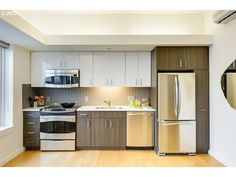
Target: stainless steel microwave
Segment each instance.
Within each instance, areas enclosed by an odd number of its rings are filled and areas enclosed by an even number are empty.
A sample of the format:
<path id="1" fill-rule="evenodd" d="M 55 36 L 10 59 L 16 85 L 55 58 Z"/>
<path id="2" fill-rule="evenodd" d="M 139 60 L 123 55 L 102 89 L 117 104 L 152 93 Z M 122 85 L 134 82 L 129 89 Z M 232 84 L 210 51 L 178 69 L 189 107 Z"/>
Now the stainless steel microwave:
<path id="1" fill-rule="evenodd" d="M 79 87 L 80 83 L 80 74 L 79 70 L 68 70 L 51 69 L 47 69 L 45 75 L 45 87 L 56 88 L 68 88 Z"/>

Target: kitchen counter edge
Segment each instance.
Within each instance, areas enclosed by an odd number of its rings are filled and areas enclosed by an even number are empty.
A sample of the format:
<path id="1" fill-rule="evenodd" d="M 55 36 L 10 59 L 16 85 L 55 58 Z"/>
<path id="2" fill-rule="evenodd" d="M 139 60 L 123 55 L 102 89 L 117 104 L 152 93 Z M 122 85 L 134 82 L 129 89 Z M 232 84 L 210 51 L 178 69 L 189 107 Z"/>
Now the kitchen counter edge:
<path id="1" fill-rule="evenodd" d="M 35 107 L 30 107 L 28 108 L 23 109 L 23 111 L 36 111 L 36 112 L 41 110 L 42 109 L 44 108 L 42 107 L 33 108 Z"/>
<path id="2" fill-rule="evenodd" d="M 145 108 L 134 108 L 127 106 L 115 106 L 118 107 L 123 107 L 120 109 L 116 109 L 118 108 L 112 109 L 99 109 L 95 108 L 100 106 L 98 106 L 83 106 L 77 109 L 78 112 L 87 111 L 116 111 L 131 112 L 153 112 L 157 111 L 155 109 L 151 107 Z"/>

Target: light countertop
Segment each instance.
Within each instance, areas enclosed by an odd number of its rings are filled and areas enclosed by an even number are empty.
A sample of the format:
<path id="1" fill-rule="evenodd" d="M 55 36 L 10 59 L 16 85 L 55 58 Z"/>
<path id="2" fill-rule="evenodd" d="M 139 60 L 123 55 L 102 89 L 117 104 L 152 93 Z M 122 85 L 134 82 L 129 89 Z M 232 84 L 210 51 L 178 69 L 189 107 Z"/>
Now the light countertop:
<path id="1" fill-rule="evenodd" d="M 34 107 L 31 107 L 23 109 L 23 111 L 39 111 L 44 107 L 40 107 L 34 108 Z"/>
<path id="2" fill-rule="evenodd" d="M 127 111 L 125 112 L 129 111 L 130 112 L 135 111 L 148 112 L 152 112 L 157 111 L 151 107 L 140 108 L 136 108 L 129 106 L 112 106 L 109 108 L 107 107 L 106 109 L 106 107 L 101 109 L 101 107 L 102 107 L 104 106 L 83 106 L 79 108 L 78 107 L 77 111 Z M 99 109 L 97 108 L 99 107 Z"/>

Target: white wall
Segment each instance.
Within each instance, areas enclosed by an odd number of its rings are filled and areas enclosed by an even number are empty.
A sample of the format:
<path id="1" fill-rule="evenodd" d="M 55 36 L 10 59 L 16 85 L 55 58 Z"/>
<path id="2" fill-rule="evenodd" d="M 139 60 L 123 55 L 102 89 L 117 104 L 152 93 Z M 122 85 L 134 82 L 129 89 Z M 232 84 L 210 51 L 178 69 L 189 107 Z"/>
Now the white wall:
<path id="1" fill-rule="evenodd" d="M 22 103 L 22 84 L 30 84 L 30 53 L 28 50 L 21 48 L 17 46 L 13 46 L 9 49 L 14 53 L 12 53 L 13 59 L 13 123 L 14 127 L 12 131 L 10 131 L 7 135 L 3 136 L 0 136 L 0 166 L 2 165 L 13 157 L 18 154 L 24 150 L 23 145 L 23 124 Z"/>
<path id="2" fill-rule="evenodd" d="M 213 19 L 209 18 L 209 30 L 213 32 L 213 45 L 210 49 L 210 154 L 228 166 L 236 166 L 236 110 L 232 109 L 225 98 L 221 89 L 220 80 L 221 76 L 224 71 L 230 64 L 230 63 L 236 59 L 236 20 L 232 21 L 225 25 L 212 25 L 210 22 Z"/>

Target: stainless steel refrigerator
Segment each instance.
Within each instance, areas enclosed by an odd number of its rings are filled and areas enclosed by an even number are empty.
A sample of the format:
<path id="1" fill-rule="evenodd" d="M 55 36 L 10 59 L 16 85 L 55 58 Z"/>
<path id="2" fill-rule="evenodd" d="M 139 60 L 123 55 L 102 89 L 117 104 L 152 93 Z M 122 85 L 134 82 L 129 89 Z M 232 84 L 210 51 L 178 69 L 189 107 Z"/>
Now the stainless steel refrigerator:
<path id="1" fill-rule="evenodd" d="M 187 153 L 190 155 L 194 155 L 196 152 L 196 111 L 195 105 L 196 101 L 195 97 L 195 73 L 158 73 L 158 155 L 165 155 L 168 153 Z"/>

